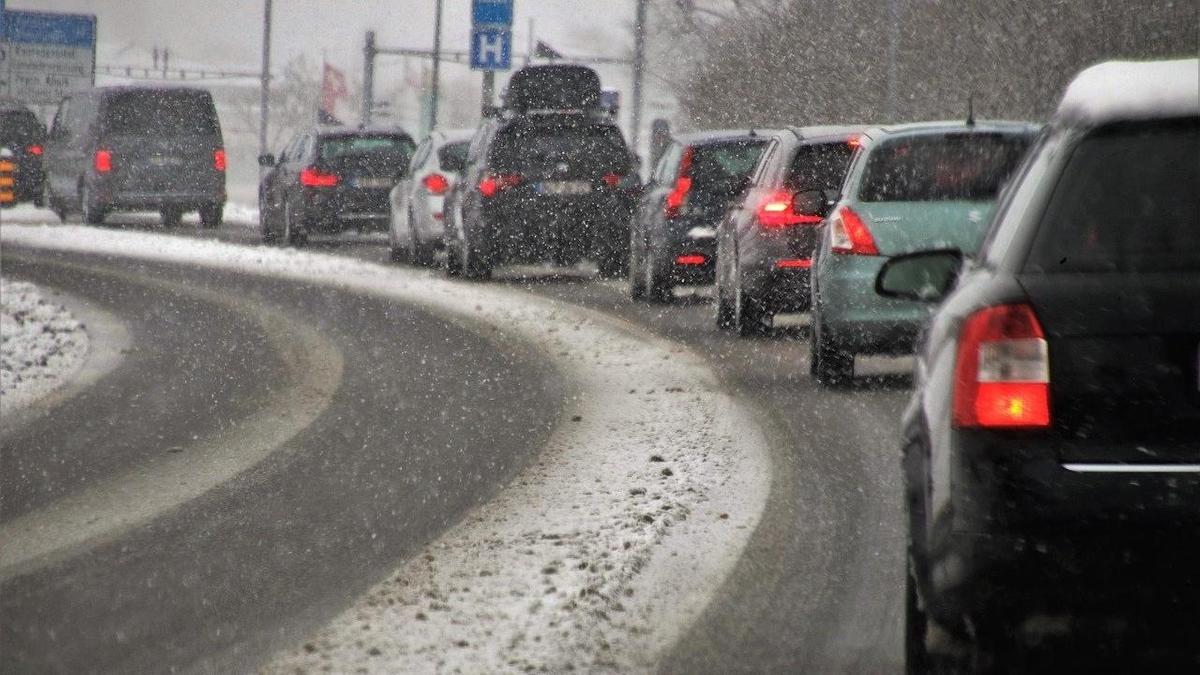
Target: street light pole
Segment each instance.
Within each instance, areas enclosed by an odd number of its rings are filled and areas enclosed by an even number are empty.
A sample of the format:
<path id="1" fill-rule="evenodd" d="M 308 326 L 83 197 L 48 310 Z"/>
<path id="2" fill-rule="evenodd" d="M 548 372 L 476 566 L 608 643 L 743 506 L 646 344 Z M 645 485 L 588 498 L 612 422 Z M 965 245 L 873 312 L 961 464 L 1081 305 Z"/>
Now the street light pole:
<path id="1" fill-rule="evenodd" d="M 439 96 L 439 83 L 441 52 L 441 32 L 443 0 L 436 0 L 433 54 L 430 115 L 429 130 L 436 128 L 438 120 Z"/>
<path id="2" fill-rule="evenodd" d="M 888 32 L 886 81 L 885 120 L 895 120 L 897 113 L 898 62 L 899 22 L 899 0 L 888 0 Z"/>
<path id="3" fill-rule="evenodd" d="M 262 58 L 260 106 L 259 155 L 267 154 L 267 140 L 269 113 L 270 61 L 270 53 L 272 0 L 264 0 L 264 16 L 262 46 Z"/>
<path id="4" fill-rule="evenodd" d="M 361 116 L 361 124 L 364 128 L 370 125 L 374 103 L 373 97 L 374 63 L 376 54 L 375 31 L 367 31 L 364 45 L 363 104 Z"/>
<path id="5" fill-rule="evenodd" d="M 639 153 L 640 133 L 643 100 L 643 80 L 645 68 L 645 38 L 647 15 L 647 0 L 637 0 L 635 27 L 635 42 L 634 49 L 631 121 L 631 145 L 634 152 Z"/>

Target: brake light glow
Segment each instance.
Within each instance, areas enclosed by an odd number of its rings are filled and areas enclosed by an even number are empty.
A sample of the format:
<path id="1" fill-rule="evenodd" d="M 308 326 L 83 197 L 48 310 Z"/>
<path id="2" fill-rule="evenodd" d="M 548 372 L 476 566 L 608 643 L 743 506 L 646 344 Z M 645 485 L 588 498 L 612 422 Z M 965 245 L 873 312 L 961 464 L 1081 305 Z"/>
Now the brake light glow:
<path id="1" fill-rule="evenodd" d="M 300 174 L 300 182 L 303 187 L 320 188 L 334 187 L 338 185 L 339 179 L 336 174 L 329 173 L 322 171 L 316 167 L 311 166 L 303 169 Z"/>
<path id="2" fill-rule="evenodd" d="M 214 150 L 213 157 L 213 164 L 216 171 L 222 172 L 226 171 L 227 165 L 227 159 L 225 150 L 222 148 L 218 148 Z"/>
<path id="3" fill-rule="evenodd" d="M 479 190 L 483 197 L 490 198 L 503 191 L 519 186 L 522 181 L 522 177 L 517 174 L 487 174 L 481 181 L 479 185 Z"/>
<path id="4" fill-rule="evenodd" d="M 618 186 L 623 178 L 620 174 L 616 173 L 610 173 L 603 176 L 604 182 L 610 187 L 614 188 Z"/>
<path id="5" fill-rule="evenodd" d="M 427 192 L 433 195 L 442 195 L 446 193 L 449 188 L 449 181 L 444 175 L 437 173 L 430 173 L 422 179 L 422 183 Z"/>
<path id="6" fill-rule="evenodd" d="M 113 167 L 112 160 L 112 155 L 111 151 L 104 149 L 95 150 L 94 157 L 94 168 L 97 173 L 107 173 L 111 171 Z"/>
<path id="7" fill-rule="evenodd" d="M 955 369 L 953 412 L 954 426 L 961 428 L 1045 428 L 1050 422 L 1048 342 L 1032 307 L 1026 304 L 990 306 L 967 317 L 960 334 Z"/>
<path id="8" fill-rule="evenodd" d="M 37 156 L 41 156 L 43 153 L 43 149 L 41 145 L 35 144 L 30 144 L 26 149 L 27 153 L 31 155 Z"/>
<path id="9" fill-rule="evenodd" d="M 708 260 L 705 255 L 697 253 L 687 254 L 678 255 L 675 259 L 675 263 L 682 266 L 696 266 L 705 264 Z"/>
<path id="10" fill-rule="evenodd" d="M 823 219 L 819 216 L 797 214 L 794 209 L 794 195 L 789 192 L 780 191 L 772 194 L 765 198 L 758 208 L 757 217 L 760 225 L 766 228 L 774 228 L 789 227 L 799 225 L 815 225 L 821 223 Z"/>
<path id="11" fill-rule="evenodd" d="M 692 186 L 692 180 L 690 173 L 695 150 L 691 147 L 687 147 L 684 151 L 681 159 L 675 184 L 672 191 L 667 195 L 664 210 L 665 217 L 672 218 L 680 216 L 686 206 L 688 196 Z"/>
<path id="12" fill-rule="evenodd" d="M 793 259 L 782 259 L 778 260 L 774 263 L 774 267 L 778 269 L 809 269 L 812 265 L 812 260 L 809 258 L 797 258 Z"/>
<path id="13" fill-rule="evenodd" d="M 861 147 L 862 143 L 862 136 L 853 136 L 847 141 L 847 145 L 851 148 L 857 148 Z"/>
<path id="14" fill-rule="evenodd" d="M 831 249 L 833 253 L 847 255 L 861 255 L 878 256 L 879 252 L 872 235 L 865 223 L 857 213 L 848 206 L 841 206 L 830 221 L 831 235 Z"/>

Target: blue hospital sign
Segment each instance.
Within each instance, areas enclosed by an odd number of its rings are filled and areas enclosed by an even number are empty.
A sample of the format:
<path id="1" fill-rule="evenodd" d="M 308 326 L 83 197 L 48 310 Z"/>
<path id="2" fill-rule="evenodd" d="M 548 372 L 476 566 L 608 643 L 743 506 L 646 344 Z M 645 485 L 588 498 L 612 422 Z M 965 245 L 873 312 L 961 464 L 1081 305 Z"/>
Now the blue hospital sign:
<path id="1" fill-rule="evenodd" d="M 512 34 L 510 30 L 499 27 L 489 27 L 483 28 L 477 27 L 472 29 L 470 51 L 470 64 L 472 69 L 479 70 L 508 70 L 511 66 L 511 56 Z"/>

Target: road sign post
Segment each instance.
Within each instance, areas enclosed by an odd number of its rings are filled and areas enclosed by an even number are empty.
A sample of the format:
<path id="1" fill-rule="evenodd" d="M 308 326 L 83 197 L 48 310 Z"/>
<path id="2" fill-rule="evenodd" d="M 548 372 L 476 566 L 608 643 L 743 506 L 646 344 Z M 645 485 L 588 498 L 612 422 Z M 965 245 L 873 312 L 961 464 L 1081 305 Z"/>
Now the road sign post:
<path id="1" fill-rule="evenodd" d="M 512 34 L 511 27 L 514 12 L 513 0 L 472 0 L 472 24 L 469 53 L 470 68 L 484 72 L 481 96 L 481 108 L 484 115 L 493 104 L 495 70 L 510 70 L 512 58 Z"/>
<path id="2" fill-rule="evenodd" d="M 24 103 L 40 105 L 56 104 L 69 93 L 94 86 L 96 37 L 96 16 L 3 10 L 0 17 L 0 97 L 14 99 Z"/>

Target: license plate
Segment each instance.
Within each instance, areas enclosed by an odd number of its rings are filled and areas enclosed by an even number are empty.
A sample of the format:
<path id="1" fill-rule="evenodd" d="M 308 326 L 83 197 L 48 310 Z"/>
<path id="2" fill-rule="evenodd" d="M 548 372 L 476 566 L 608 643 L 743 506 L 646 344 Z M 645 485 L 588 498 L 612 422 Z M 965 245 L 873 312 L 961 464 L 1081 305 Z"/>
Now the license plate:
<path id="1" fill-rule="evenodd" d="M 152 156 L 149 161 L 153 166 L 159 167 L 178 166 L 183 165 L 183 161 L 180 157 L 167 156 Z"/>
<path id="2" fill-rule="evenodd" d="M 566 195 L 577 195 L 590 194 L 592 187 L 588 181 L 546 181 L 539 184 L 538 192 L 541 194 L 561 196 Z"/>
<path id="3" fill-rule="evenodd" d="M 392 188 L 392 182 L 386 178 L 373 178 L 366 177 L 362 178 L 357 178 L 353 183 L 356 187 L 369 189 L 388 188 Z"/>

